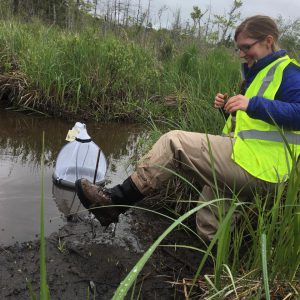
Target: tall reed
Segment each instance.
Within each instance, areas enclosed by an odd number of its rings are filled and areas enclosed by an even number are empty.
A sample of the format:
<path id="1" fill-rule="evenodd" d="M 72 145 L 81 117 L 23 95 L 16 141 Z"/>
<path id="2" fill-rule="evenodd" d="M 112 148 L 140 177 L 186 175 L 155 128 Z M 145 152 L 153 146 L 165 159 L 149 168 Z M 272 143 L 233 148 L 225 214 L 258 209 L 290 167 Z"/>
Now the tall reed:
<path id="1" fill-rule="evenodd" d="M 223 48 L 219 49 L 199 49 L 194 45 L 188 47 L 171 62 L 172 66 L 166 66 L 165 71 L 165 84 L 169 89 L 175 91 L 179 100 L 181 99 L 183 105 L 179 106 L 179 114 L 173 119 L 169 118 L 168 122 L 170 128 L 201 132 L 218 133 L 220 132 L 224 122 L 222 114 L 217 112 L 213 107 L 214 98 L 217 92 L 226 93 L 230 95 L 238 93 L 239 87 L 239 72 L 238 61 L 234 55 L 227 49 Z"/>
<path id="2" fill-rule="evenodd" d="M 198 49 L 196 45 L 187 45 L 177 50 L 176 55 L 170 58 L 161 60 L 152 45 L 144 46 L 135 41 L 106 34 L 105 36 L 98 30 L 92 27 L 88 27 L 76 32 L 65 31 L 54 26 L 48 28 L 38 21 L 26 24 L 14 21 L 1 21 L 0 26 L 0 68 L 6 73 L 21 72 L 27 87 L 11 86 L 11 91 L 19 90 L 18 97 L 10 99 L 16 104 L 47 111 L 82 113 L 93 118 L 112 118 L 118 115 L 132 116 L 137 117 L 151 115 L 157 117 L 171 117 L 176 121 L 189 107 L 191 102 L 199 104 L 197 111 L 190 120 L 188 126 L 203 128 L 210 119 L 207 114 L 203 113 L 208 107 L 211 116 L 211 104 L 216 90 L 231 92 L 237 84 L 238 72 L 231 72 L 236 65 L 237 61 L 227 49 Z M 179 100 L 176 106 L 169 108 L 164 105 L 164 97 L 170 94 L 175 94 Z M 184 100 L 181 104 L 180 99 Z M 210 121 L 211 125 L 215 123 Z"/>
<path id="3" fill-rule="evenodd" d="M 40 300 L 50 300 L 50 294 L 49 289 L 47 283 L 46 258 L 46 246 L 45 242 L 44 219 L 44 168 L 45 156 L 44 158 L 45 152 L 45 134 L 43 131 L 42 136 L 42 148 L 40 161 L 41 173 L 41 184 L 40 207 L 40 244 L 39 248 L 40 270 Z M 37 298 L 32 288 L 30 280 L 26 279 L 29 292 L 31 299 L 34 300 Z"/>
<path id="4" fill-rule="evenodd" d="M 293 163 L 288 181 L 277 184 L 269 193 L 262 194 L 259 190 L 246 202 L 240 202 L 238 192 L 232 194 L 232 199 L 217 199 L 222 196 L 216 192 L 216 200 L 203 205 L 217 205 L 220 225 L 219 229 L 210 244 L 201 249 L 204 253 L 203 257 L 194 276 L 193 283 L 198 279 L 207 258 L 211 253 L 212 247 L 216 246 L 217 250 L 214 254 L 212 270 L 210 274 L 206 274 L 207 286 L 206 299 L 225 299 L 234 294 L 237 300 L 240 297 L 252 297 L 256 299 L 276 297 L 295 297 L 299 296 L 300 275 L 299 271 L 300 259 L 300 202 L 299 198 L 300 182 L 300 162 L 293 157 Z M 120 285 L 115 295 L 115 299 L 122 299 L 130 288 L 142 268 L 164 237 L 187 217 L 196 212 L 199 207 L 190 210 L 172 224 L 149 249 Z M 200 195 L 202 194 L 188 180 L 170 170 L 168 171 L 179 177 Z M 188 294 L 190 298 L 194 288 L 193 284 Z M 214 187 L 218 191 L 217 179 Z M 293 156 L 293 150 L 289 149 L 289 153 Z M 213 165 L 213 157 L 211 153 L 212 167 Z M 191 249 L 188 244 L 184 247 Z M 239 221 L 233 223 L 233 219 Z"/>
<path id="5" fill-rule="evenodd" d="M 40 215 L 40 299 L 44 300 L 48 300 L 50 299 L 50 295 L 47 283 L 46 261 L 46 247 L 45 243 L 44 224 L 44 153 L 45 135 L 43 131 L 42 140 L 42 145 L 41 166 L 41 178 L 42 182 L 41 189 Z"/>
<path id="6" fill-rule="evenodd" d="M 158 80 L 155 60 L 151 56 L 148 51 L 130 42 L 121 41 L 112 36 L 108 36 L 104 39 L 100 36 L 98 31 L 87 29 L 77 33 L 63 31 L 54 27 L 47 28 L 40 23 L 34 24 L 23 24 L 15 22 L 0 22 L 0 40 L 2 45 L 0 49 L 2 65 L 9 71 L 15 67 L 23 73 L 30 82 L 32 90 L 38 89 L 45 103 L 38 103 L 55 107 L 58 109 L 76 111 L 80 106 L 80 110 L 94 107 L 102 114 L 106 113 L 107 108 L 114 107 L 117 103 L 121 104 L 129 98 L 137 100 L 147 97 L 148 93 L 153 93 Z M 33 105 L 37 103 L 26 103 Z"/>

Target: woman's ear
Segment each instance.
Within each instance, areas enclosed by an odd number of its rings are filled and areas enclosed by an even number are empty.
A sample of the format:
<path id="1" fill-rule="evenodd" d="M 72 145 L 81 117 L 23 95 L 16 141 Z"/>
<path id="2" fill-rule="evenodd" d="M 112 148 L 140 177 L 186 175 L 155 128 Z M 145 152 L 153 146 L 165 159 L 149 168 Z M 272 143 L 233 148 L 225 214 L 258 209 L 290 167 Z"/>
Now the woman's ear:
<path id="1" fill-rule="evenodd" d="M 274 41 L 274 39 L 272 35 L 268 35 L 265 39 L 266 44 L 268 49 L 273 49 Z"/>

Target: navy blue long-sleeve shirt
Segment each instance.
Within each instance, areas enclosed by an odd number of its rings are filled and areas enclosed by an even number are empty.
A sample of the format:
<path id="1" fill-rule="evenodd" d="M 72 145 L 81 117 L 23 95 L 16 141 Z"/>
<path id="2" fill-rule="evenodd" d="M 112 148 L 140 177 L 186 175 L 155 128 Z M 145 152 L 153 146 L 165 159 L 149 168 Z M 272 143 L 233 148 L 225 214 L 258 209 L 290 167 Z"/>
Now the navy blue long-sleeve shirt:
<path id="1" fill-rule="evenodd" d="M 273 119 L 277 125 L 287 130 L 300 130 L 300 67 L 292 63 L 290 63 L 284 70 L 281 84 L 275 96 L 275 99 L 271 101 L 265 98 L 258 96 L 253 97 L 250 99 L 246 113 L 252 118 L 261 120 L 273 124 Z M 248 68 L 247 64 L 243 64 L 243 70 L 246 83 L 246 89 L 247 89 L 259 71 L 278 58 L 286 55 L 286 50 L 280 50 L 259 60 L 250 68 Z"/>

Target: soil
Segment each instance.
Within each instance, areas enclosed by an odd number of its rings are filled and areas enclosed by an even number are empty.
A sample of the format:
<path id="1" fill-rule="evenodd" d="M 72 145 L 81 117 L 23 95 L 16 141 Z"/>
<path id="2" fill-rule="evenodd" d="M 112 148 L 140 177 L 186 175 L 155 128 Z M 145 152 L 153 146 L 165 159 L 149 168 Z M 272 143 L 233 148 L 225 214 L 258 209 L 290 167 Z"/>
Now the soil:
<path id="1" fill-rule="evenodd" d="M 130 210 L 120 217 L 119 223 L 103 228 L 95 219 L 88 217 L 70 221 L 57 232 L 46 238 L 46 255 L 47 283 L 49 287 L 51 299 L 111 299 L 120 283 L 148 248 L 171 222 L 164 218 L 142 210 Z M 197 252 L 190 250 L 171 247 L 158 247 L 139 275 L 134 290 L 129 291 L 127 299 L 134 293 L 133 299 L 184 299 L 184 287 L 181 283 L 184 278 L 192 279 L 202 256 Z M 30 281 L 34 292 L 39 297 L 40 272 L 39 267 L 39 240 L 0 248 L 0 299 L 30 299 L 29 291 L 26 285 L 26 280 Z M 195 237 L 183 230 L 178 229 L 171 233 L 162 244 L 180 244 L 200 246 Z M 193 290 L 199 300 L 201 291 L 198 287 Z"/>

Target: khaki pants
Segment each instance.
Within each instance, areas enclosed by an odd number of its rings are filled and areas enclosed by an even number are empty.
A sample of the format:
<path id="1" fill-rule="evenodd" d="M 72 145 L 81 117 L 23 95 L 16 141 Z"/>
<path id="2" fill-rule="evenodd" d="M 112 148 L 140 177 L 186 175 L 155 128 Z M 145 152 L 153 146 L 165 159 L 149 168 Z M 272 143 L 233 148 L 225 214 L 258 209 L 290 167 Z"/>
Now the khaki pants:
<path id="1" fill-rule="evenodd" d="M 239 194 L 240 197 L 249 197 L 256 188 L 263 190 L 267 190 L 273 185 L 269 183 L 256 178 L 251 175 L 233 161 L 231 157 L 234 140 L 229 137 L 210 135 L 199 133 L 174 130 L 165 134 L 157 141 L 149 152 L 138 162 L 136 170 L 131 176 L 133 181 L 141 193 L 145 195 L 154 191 L 164 186 L 173 175 L 168 169 L 191 176 L 197 180 L 204 187 L 203 190 L 202 200 L 210 200 L 214 198 L 213 190 L 216 186 L 214 180 L 214 172 L 217 180 L 218 191 L 222 192 L 222 196 L 231 197 L 232 194 Z M 218 227 L 218 220 L 215 213 L 208 207 L 198 211 L 196 218 L 197 229 L 199 234 L 204 238 L 210 240 L 215 233 Z"/>

